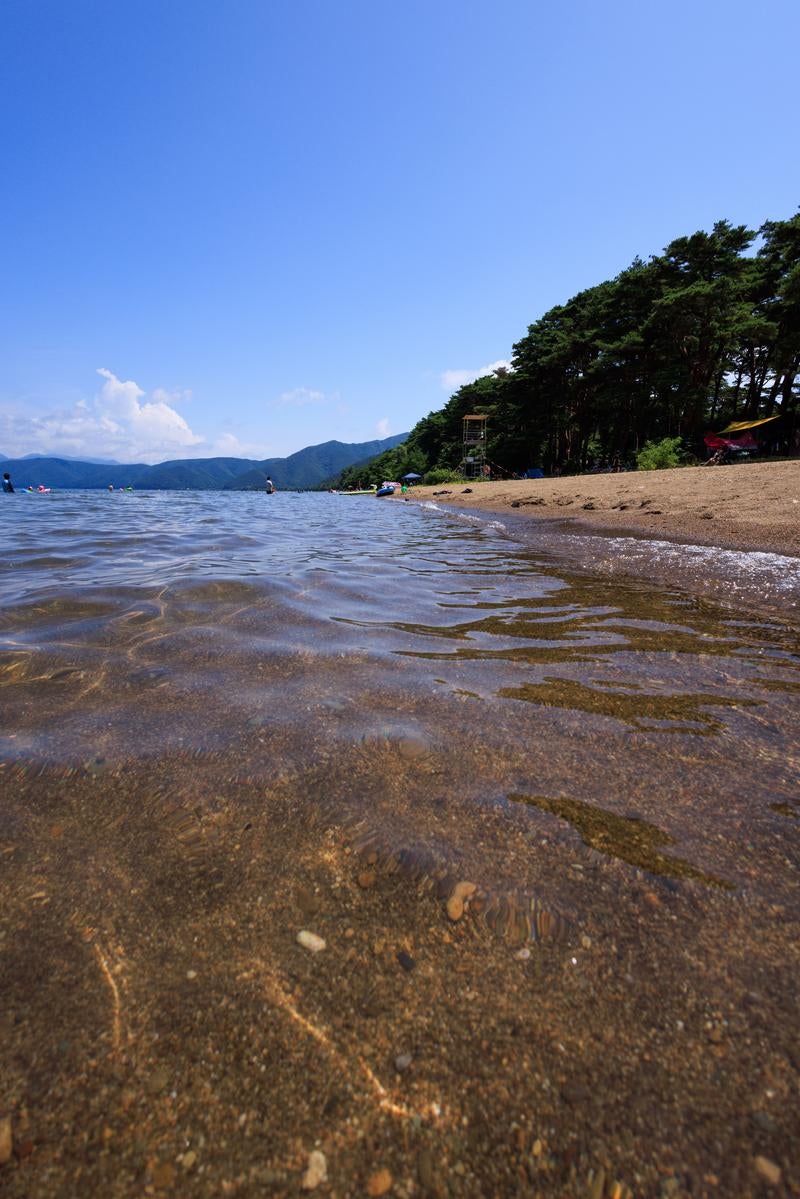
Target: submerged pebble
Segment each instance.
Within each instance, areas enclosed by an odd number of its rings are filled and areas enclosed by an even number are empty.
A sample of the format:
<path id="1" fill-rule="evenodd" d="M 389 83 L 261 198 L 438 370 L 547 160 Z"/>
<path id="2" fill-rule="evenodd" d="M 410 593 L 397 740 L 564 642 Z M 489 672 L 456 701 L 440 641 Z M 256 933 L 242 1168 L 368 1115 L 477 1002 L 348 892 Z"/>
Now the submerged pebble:
<path id="1" fill-rule="evenodd" d="M 372 1197 L 377 1197 L 385 1195 L 391 1189 L 393 1182 L 392 1176 L 388 1169 L 383 1168 L 370 1176 L 367 1185 L 367 1194 Z"/>
<path id="2" fill-rule="evenodd" d="M 324 939 L 311 931 L 305 930 L 301 930 L 297 935 L 296 939 L 298 944 L 313 953 L 318 953 L 326 948 L 326 943 Z"/>
<path id="3" fill-rule="evenodd" d="M 754 1164 L 757 1172 L 770 1186 L 777 1186 L 781 1183 L 782 1172 L 779 1166 L 770 1159 L 762 1155 L 757 1155 L 754 1159 Z"/>
<path id="4" fill-rule="evenodd" d="M 462 916 L 465 909 L 465 903 L 476 891 L 476 884 L 466 881 L 459 881 L 456 885 L 447 901 L 446 908 L 448 916 L 451 921 L 458 921 Z"/>
<path id="5" fill-rule="evenodd" d="M 310 1153 L 307 1168 L 303 1176 L 301 1186 L 306 1190 L 310 1190 L 314 1189 L 327 1178 L 327 1162 L 325 1156 L 321 1151 L 315 1150 Z"/>

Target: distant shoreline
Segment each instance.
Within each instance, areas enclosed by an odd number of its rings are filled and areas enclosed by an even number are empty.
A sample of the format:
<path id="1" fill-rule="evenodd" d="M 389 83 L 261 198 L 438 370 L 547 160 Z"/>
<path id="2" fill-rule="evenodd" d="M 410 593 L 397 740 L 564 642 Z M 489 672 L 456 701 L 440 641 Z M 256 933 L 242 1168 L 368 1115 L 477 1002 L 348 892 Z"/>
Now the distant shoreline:
<path id="1" fill-rule="evenodd" d="M 459 483 L 413 487 L 409 497 L 416 502 L 432 500 L 439 504 L 548 519 L 568 520 L 597 533 L 610 532 L 743 551 L 768 552 L 800 558 L 800 460 L 663 470 L 582 475 L 554 478 Z"/>

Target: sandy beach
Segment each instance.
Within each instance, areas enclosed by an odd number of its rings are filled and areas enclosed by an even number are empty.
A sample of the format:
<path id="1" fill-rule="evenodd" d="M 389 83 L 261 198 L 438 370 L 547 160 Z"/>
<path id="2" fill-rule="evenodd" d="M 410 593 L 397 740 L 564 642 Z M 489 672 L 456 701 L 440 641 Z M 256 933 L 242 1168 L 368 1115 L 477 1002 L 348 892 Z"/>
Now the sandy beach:
<path id="1" fill-rule="evenodd" d="M 437 503 L 502 512 L 518 511 L 526 515 L 577 522 L 592 529 L 743 550 L 760 550 L 800 557 L 800 461 L 781 461 L 721 466 L 574 476 L 554 479 L 494 481 L 415 487 L 411 494 L 415 500 L 436 499 Z"/>

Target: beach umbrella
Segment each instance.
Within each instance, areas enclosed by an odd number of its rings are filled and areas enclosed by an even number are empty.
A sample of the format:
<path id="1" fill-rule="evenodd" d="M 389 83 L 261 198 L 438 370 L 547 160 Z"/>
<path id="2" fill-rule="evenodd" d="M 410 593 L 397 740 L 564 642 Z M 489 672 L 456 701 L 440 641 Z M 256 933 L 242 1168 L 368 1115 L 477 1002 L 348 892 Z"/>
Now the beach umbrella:
<path id="1" fill-rule="evenodd" d="M 410 472 L 402 476 L 402 480 L 416 480 L 422 477 L 419 473 Z"/>

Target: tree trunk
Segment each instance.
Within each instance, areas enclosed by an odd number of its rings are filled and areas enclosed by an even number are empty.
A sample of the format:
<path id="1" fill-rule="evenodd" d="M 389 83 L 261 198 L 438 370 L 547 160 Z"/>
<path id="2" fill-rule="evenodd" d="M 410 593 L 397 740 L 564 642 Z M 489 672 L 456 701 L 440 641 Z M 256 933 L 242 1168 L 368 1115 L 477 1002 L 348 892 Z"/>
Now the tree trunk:
<path id="1" fill-rule="evenodd" d="M 721 365 L 716 377 L 714 390 L 711 407 L 709 415 L 709 423 L 713 425 L 716 419 L 716 415 L 719 403 L 722 384 L 725 373 L 724 365 Z"/>

